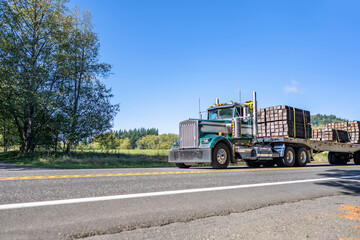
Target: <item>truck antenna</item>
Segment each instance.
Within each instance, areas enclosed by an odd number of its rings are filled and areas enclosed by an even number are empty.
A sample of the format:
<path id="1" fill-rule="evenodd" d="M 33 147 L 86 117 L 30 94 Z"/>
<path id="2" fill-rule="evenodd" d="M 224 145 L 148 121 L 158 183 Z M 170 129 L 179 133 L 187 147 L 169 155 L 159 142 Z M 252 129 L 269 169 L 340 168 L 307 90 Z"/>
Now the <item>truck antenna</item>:
<path id="1" fill-rule="evenodd" d="M 200 97 L 199 99 L 199 118 L 202 119 L 201 109 L 200 104 Z"/>
<path id="2" fill-rule="evenodd" d="M 239 89 L 239 103 L 241 103 L 241 89 Z"/>

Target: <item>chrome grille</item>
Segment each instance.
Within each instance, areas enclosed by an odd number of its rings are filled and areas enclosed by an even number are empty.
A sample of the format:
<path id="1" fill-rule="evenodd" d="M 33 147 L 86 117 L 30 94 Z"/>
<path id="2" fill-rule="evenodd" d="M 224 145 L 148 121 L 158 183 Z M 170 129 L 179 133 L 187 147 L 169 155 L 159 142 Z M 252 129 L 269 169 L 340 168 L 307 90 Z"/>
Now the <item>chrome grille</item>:
<path id="1" fill-rule="evenodd" d="M 180 125 L 180 148 L 197 148 L 198 146 L 198 121 L 194 120 L 186 120 L 188 121 L 181 122 Z"/>

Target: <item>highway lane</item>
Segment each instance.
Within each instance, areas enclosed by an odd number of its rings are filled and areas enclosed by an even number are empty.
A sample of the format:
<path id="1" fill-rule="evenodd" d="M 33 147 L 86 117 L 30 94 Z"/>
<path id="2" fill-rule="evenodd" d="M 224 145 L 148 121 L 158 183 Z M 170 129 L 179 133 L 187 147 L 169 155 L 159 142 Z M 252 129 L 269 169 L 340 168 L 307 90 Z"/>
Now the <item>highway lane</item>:
<path id="1" fill-rule="evenodd" d="M 352 165 L 333 167 L 326 165 L 316 165 L 303 168 L 284 168 L 252 169 L 240 167 L 217 171 L 209 168 L 194 168 L 183 170 L 175 168 L 140 169 L 103 169 L 81 170 L 56 170 L 20 168 L 9 166 L 0 166 L 0 187 L 1 193 L 0 206 L 9 206 L 13 204 L 26 204 L 47 201 L 55 205 L 43 205 L 25 208 L 21 205 L 16 209 L 0 209 L 0 233 L 3 239 L 29 238 L 46 239 L 50 237 L 60 239 L 78 237 L 99 236 L 139 228 L 165 225 L 176 222 L 187 222 L 192 220 L 243 212 L 268 206 L 309 199 L 348 194 L 357 196 L 359 192 L 360 167 Z M 108 200 L 92 198 L 110 196 L 130 196 L 131 198 Z M 51 202 L 58 200 L 80 199 L 85 199 L 79 203 L 70 202 L 66 205 L 62 202 Z M 201 189 L 206 191 L 186 193 L 176 191 L 189 189 Z M 264 183 L 283 183 L 279 185 L 272 184 L 268 186 L 260 185 Z M 152 196 L 159 192 L 163 192 L 161 196 Z M 226 189 L 234 186 L 241 186 L 234 189 Z M 95 201 L 86 202 L 90 197 Z M 299 182 L 303 180 L 309 180 L 312 182 Z M 314 179 L 326 179 L 332 179 L 319 181 Z M 213 190 L 220 187 L 226 188 Z"/>

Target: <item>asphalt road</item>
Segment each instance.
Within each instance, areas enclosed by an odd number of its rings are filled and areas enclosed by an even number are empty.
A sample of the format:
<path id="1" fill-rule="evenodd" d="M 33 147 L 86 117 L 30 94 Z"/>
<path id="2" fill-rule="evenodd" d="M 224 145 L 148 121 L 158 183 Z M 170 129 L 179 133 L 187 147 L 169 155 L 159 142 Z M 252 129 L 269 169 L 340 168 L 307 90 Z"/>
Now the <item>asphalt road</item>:
<path id="1" fill-rule="evenodd" d="M 215 170 L 208 168 L 193 168 L 185 170 L 174 168 L 130 169 L 56 170 L 25 168 L 7 164 L 0 164 L 0 239 L 70 239 L 77 238 L 100 239 L 267 239 L 321 239 L 360 238 L 360 166 L 350 165 L 345 166 L 311 165 L 305 168 L 268 168 L 252 169 L 243 167 Z M 355 216 L 351 219 L 345 215 L 347 211 Z"/>

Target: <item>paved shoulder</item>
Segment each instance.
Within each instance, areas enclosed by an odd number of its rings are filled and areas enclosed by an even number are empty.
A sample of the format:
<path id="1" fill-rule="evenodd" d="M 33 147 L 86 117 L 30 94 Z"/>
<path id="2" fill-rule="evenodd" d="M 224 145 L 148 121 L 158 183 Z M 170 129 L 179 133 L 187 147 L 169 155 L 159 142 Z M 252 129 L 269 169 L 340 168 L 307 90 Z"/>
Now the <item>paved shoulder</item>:
<path id="1" fill-rule="evenodd" d="M 360 208 L 358 196 L 354 195 L 338 196 L 321 198 L 314 200 L 309 200 L 266 207 L 241 213 L 237 213 L 224 216 L 219 216 L 196 220 L 185 223 L 175 223 L 164 226 L 139 229 L 131 231 L 125 231 L 121 233 L 90 237 L 85 239 L 91 240 L 130 239 L 216 239 L 295 239 L 360 239 Z"/>

